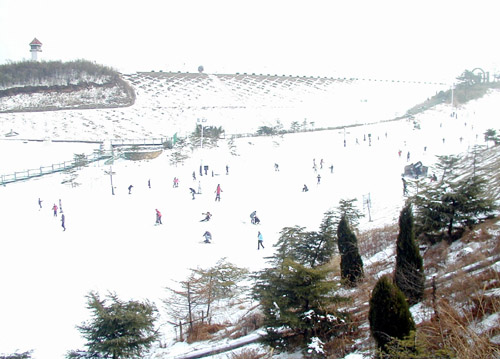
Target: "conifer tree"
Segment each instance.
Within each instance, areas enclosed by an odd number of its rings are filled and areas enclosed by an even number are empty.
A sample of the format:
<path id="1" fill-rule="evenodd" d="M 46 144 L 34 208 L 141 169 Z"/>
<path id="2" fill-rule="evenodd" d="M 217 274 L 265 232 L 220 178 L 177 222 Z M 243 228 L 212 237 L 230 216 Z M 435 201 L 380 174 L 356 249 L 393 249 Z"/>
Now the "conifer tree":
<path id="1" fill-rule="evenodd" d="M 67 358 L 83 358 L 92 357 L 117 359 L 136 358 L 142 358 L 147 350 L 157 338 L 157 333 L 154 328 L 154 324 L 157 318 L 157 310 L 155 306 L 147 301 L 143 302 L 133 301 L 124 302 L 119 299 L 116 294 L 109 294 L 108 299 L 101 299 L 97 293 L 91 291 L 88 296 L 88 307 L 92 312 L 92 320 L 77 327 L 87 342 L 88 351 L 73 351 L 67 354 Z"/>
<path id="2" fill-rule="evenodd" d="M 326 279 L 331 269 L 324 267 L 309 268 L 287 258 L 280 264 L 274 267 L 263 270 L 256 277 L 256 284 L 254 288 L 254 297 L 260 301 L 265 316 L 264 323 L 267 333 L 264 341 L 278 350 L 284 350 L 291 349 L 296 345 L 300 347 L 306 347 L 312 337 L 317 337 L 323 341 L 327 341 L 345 330 L 345 321 L 346 315 L 333 309 L 332 304 L 342 302 L 347 299 L 332 294 L 337 284 Z M 286 336 L 282 333 L 284 329 Z"/>
<path id="3" fill-rule="evenodd" d="M 404 295 L 388 276 L 383 276 L 377 282 L 374 288 L 370 299 L 369 320 L 371 333 L 376 342 L 377 346 L 383 351 L 387 351 L 387 345 L 392 338 L 403 339 L 410 335 L 411 331 L 415 330 L 415 324 L 409 310 L 409 307 Z"/>
<path id="4" fill-rule="evenodd" d="M 341 275 L 348 285 L 355 286 L 363 275 L 363 263 L 357 245 L 357 238 L 350 228 L 346 218 L 342 217 L 339 223 L 337 232 L 338 240 L 338 246 L 341 257 Z"/>
<path id="5" fill-rule="evenodd" d="M 397 239 L 396 254 L 397 252 L 394 282 L 405 295 L 410 305 L 414 304 L 422 300 L 424 293 L 424 287 L 425 277 L 423 269 L 423 261 L 418 248 L 415 238 L 413 217 L 411 205 L 407 204 L 401 211 L 399 219 L 399 233 Z"/>
<path id="6" fill-rule="evenodd" d="M 415 209 L 415 226 L 417 235 L 424 233 L 430 236 L 444 232 L 449 239 L 453 239 L 457 228 L 459 233 L 466 227 L 470 227 L 484 217 L 495 211 L 494 199 L 487 191 L 487 183 L 484 177 L 464 175 L 464 168 L 471 167 L 463 164 L 461 158 L 457 156 L 440 156 L 436 167 L 442 171 L 441 180 L 427 184 L 421 183 L 422 187 L 412 199 Z"/>

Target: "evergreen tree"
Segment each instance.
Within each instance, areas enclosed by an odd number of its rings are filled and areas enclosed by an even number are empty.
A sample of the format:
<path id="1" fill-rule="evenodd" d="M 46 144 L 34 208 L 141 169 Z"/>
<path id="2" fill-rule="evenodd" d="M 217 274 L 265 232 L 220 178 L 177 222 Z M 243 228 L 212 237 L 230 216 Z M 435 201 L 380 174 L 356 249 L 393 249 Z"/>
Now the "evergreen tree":
<path id="1" fill-rule="evenodd" d="M 338 206 L 336 210 L 331 212 L 326 212 L 332 216 L 330 220 L 332 225 L 337 228 L 340 221 L 343 216 L 347 220 L 353 230 L 357 233 L 357 228 L 359 224 L 359 219 L 365 216 L 355 207 L 355 203 L 358 199 L 348 199 L 350 200 L 341 199 Z"/>
<path id="2" fill-rule="evenodd" d="M 440 232 L 446 233 L 447 237 L 453 239 L 456 228 L 460 232 L 465 227 L 477 223 L 481 218 L 489 215 L 495 210 L 494 199 L 486 192 L 487 182 L 483 177 L 475 176 L 464 176 L 465 168 L 470 166 L 464 165 L 458 156 L 440 156 L 437 166 L 442 172 L 442 177 L 440 181 L 421 185 L 422 187 L 412 199 L 415 209 L 415 226 L 417 235 L 424 233 L 430 236 Z"/>
<path id="3" fill-rule="evenodd" d="M 285 227 L 280 233 L 280 238 L 274 246 L 276 248 L 275 255 L 271 258 L 275 264 L 280 263 L 286 258 L 292 259 L 294 261 L 310 267 L 314 267 L 322 265 L 326 263 L 332 258 L 335 248 L 335 241 L 333 232 L 331 228 L 331 215 L 327 212 L 320 227 L 320 232 L 309 231 L 305 231 L 305 228 L 297 226 L 291 227 Z"/>
<path id="4" fill-rule="evenodd" d="M 415 324 L 411 315 L 408 304 L 403 293 L 392 282 L 388 276 L 383 276 L 377 282 L 374 288 L 370 299 L 369 320 L 371 333 L 376 342 L 377 346 L 382 350 L 387 352 L 387 345 L 392 338 L 403 339 L 410 335 L 411 331 L 415 330 Z"/>
<path id="5" fill-rule="evenodd" d="M 151 345 L 157 338 L 157 334 L 154 329 L 154 323 L 157 318 L 157 310 L 154 305 L 148 302 L 141 302 L 135 301 L 123 302 L 114 294 L 109 294 L 108 300 L 102 300 L 97 293 L 91 291 L 88 297 L 88 307 L 92 312 L 92 319 L 78 327 L 82 335 L 87 341 L 88 352 L 74 351 L 69 353 L 67 358 L 80 358 L 93 357 L 119 359 L 134 358 L 142 358 Z"/>
<path id="6" fill-rule="evenodd" d="M 405 295 L 410 305 L 414 304 L 422 300 L 424 293 L 424 287 L 425 277 L 423 269 L 423 261 L 419 251 L 415 238 L 413 217 L 411 205 L 407 204 L 400 213 L 399 222 L 399 233 L 397 239 L 395 276 L 394 281 L 398 287 Z"/>
<path id="7" fill-rule="evenodd" d="M 357 238 L 350 228 L 346 218 L 343 216 L 339 223 L 337 232 L 338 240 L 338 246 L 341 257 L 341 275 L 348 285 L 355 286 L 363 275 L 363 264 L 357 245 Z"/>
<path id="8" fill-rule="evenodd" d="M 297 346 L 304 348 L 308 345 L 312 337 L 317 337 L 324 342 L 346 330 L 345 325 L 345 319 L 346 315 L 333 309 L 332 304 L 342 302 L 347 300 L 332 293 L 337 284 L 326 279 L 331 269 L 324 267 L 309 268 L 287 258 L 281 263 L 274 267 L 266 269 L 257 274 L 254 289 L 254 297 L 260 301 L 265 316 L 264 323 L 267 333 L 264 341 L 275 348 L 281 350 L 289 350 Z"/>

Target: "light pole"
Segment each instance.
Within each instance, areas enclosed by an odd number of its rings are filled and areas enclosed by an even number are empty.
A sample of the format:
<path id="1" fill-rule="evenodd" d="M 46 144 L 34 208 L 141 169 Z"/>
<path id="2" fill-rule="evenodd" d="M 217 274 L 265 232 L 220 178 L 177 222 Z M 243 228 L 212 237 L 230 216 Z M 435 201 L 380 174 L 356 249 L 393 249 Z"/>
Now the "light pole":
<path id="1" fill-rule="evenodd" d="M 112 170 L 112 166 L 110 166 L 110 168 L 109 172 L 107 171 L 105 171 L 105 173 L 110 175 L 110 179 L 112 192 L 112 195 L 115 195 L 114 191 L 113 180 L 112 175 L 115 174 Z"/>

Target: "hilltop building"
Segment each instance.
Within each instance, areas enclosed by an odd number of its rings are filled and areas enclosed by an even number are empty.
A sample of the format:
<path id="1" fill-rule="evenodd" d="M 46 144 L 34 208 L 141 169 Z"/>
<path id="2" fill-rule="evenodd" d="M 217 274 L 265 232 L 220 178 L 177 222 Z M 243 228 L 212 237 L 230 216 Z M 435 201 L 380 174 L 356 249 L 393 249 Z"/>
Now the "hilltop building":
<path id="1" fill-rule="evenodd" d="M 37 53 L 42 51 L 41 49 L 42 43 L 36 38 L 34 38 L 30 44 L 31 60 L 34 61 L 38 61 L 38 57 Z"/>

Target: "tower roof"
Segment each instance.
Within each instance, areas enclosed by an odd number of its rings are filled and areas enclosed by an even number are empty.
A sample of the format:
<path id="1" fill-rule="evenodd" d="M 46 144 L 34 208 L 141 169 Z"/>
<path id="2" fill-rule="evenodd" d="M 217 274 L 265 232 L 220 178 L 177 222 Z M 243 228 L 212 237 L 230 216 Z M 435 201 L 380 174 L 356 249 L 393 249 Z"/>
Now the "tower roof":
<path id="1" fill-rule="evenodd" d="M 31 45 L 42 45 L 42 43 L 36 38 L 34 38 L 30 44 Z"/>

